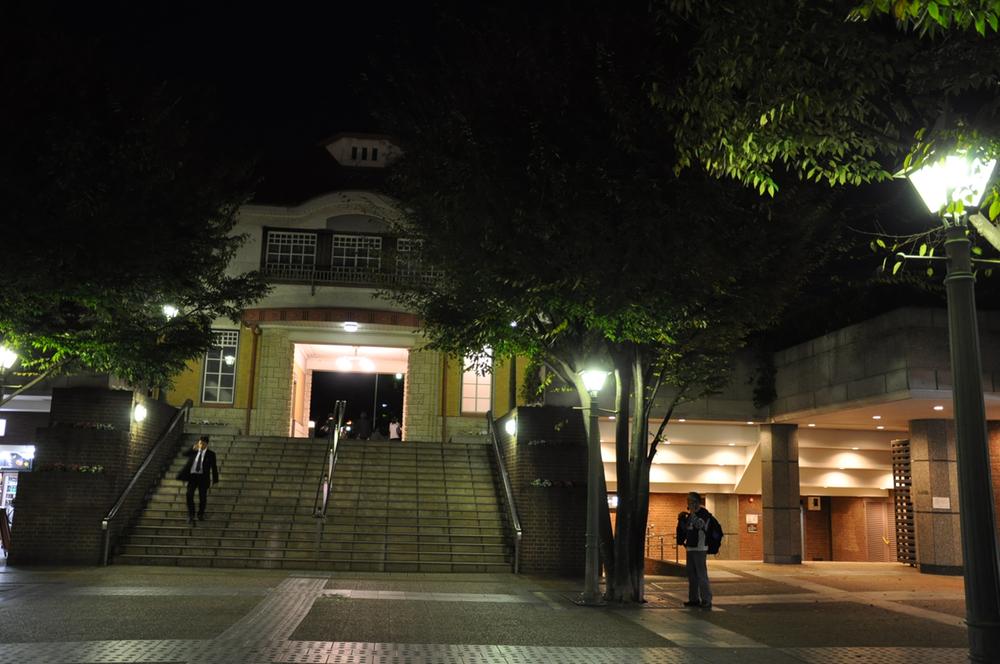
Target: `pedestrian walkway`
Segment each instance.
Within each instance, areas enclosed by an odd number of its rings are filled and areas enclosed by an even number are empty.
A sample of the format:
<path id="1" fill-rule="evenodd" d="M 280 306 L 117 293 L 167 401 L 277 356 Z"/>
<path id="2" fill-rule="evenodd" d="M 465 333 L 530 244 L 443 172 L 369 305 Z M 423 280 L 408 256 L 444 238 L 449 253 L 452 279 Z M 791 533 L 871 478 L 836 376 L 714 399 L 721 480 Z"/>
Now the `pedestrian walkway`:
<path id="1" fill-rule="evenodd" d="M 820 563 L 784 567 L 747 563 L 716 563 L 709 568 L 714 579 L 715 611 L 681 609 L 687 581 L 670 577 L 651 577 L 647 583 L 649 603 L 641 607 L 584 608 L 574 604 L 579 582 L 498 574 L 357 573 L 116 566 L 105 568 L 0 568 L 0 663 L 39 664 L 120 662 L 237 663 L 316 662 L 380 664 L 609 664 L 642 662 L 672 664 L 741 663 L 801 664 L 965 662 L 966 649 L 961 578 L 924 576 L 905 566 Z"/>

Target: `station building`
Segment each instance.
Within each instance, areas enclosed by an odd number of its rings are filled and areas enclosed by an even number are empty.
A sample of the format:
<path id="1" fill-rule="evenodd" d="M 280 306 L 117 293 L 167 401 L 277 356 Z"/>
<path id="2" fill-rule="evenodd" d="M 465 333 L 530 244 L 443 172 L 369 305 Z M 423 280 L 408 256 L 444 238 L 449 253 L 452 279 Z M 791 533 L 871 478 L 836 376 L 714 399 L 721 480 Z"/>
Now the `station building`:
<path id="1" fill-rule="evenodd" d="M 904 562 L 929 572 L 958 573 L 961 563 L 946 314 L 943 309 L 899 309 L 780 351 L 774 355 L 776 398 L 767 410 L 754 408 L 749 377 L 751 364 L 737 357 L 733 381 L 724 392 L 677 408 L 652 467 L 648 553 L 653 557 L 683 556 L 673 546 L 673 527 L 687 491 L 699 490 L 728 531 L 721 557 L 784 563 L 815 560 Z M 409 237 L 392 200 L 366 189 L 340 189 L 289 205 L 250 204 L 242 208 L 235 231 L 249 237 L 232 262 L 232 271 L 262 270 L 275 288 L 237 323 L 218 321 L 215 346 L 180 375 L 167 397 L 171 405 L 193 400 L 192 421 L 206 427 L 227 427 L 249 435 L 304 437 L 315 435 L 330 408 L 313 397 L 319 376 L 367 373 L 375 385 L 367 414 L 377 424 L 391 415 L 402 418 L 404 440 L 477 440 L 486 436 L 486 412 L 502 415 L 519 406 L 509 385 L 523 378 L 523 364 L 497 358 L 489 375 L 467 370 L 464 360 L 426 349 L 417 316 L 381 294 L 395 283 L 432 278 L 422 259 L 420 240 Z M 326 157 L 341 170 L 374 172 L 391 163 L 399 149 L 385 136 L 341 133 L 325 143 Z M 1000 315 L 987 312 L 980 317 L 984 382 L 992 446 L 1000 443 Z M 601 422 L 603 453 L 612 509 L 615 489 L 613 421 Z M 380 397 L 379 382 L 398 391 L 398 402 L 390 405 Z"/>

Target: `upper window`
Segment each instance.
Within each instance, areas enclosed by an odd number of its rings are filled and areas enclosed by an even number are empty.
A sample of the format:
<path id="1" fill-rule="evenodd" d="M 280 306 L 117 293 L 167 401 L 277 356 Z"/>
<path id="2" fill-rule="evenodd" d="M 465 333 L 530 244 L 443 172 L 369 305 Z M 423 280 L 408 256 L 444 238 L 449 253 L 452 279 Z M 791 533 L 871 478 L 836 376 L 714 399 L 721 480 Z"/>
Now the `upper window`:
<path id="1" fill-rule="evenodd" d="M 316 259 L 317 237 L 316 233 L 284 231 L 268 231 L 265 258 L 265 266 L 270 274 L 277 273 L 281 276 L 294 277 L 296 272 L 306 269 L 311 270 L 315 265 Z"/>
<path id="2" fill-rule="evenodd" d="M 206 352 L 204 367 L 202 402 L 230 404 L 234 402 L 236 369 L 239 335 L 239 330 L 220 330 L 214 332 L 213 346 Z"/>
<path id="3" fill-rule="evenodd" d="M 484 367 L 480 362 L 480 369 L 476 368 L 473 357 L 467 356 L 463 363 L 462 392 L 461 413 L 485 413 L 491 409 L 492 383 L 491 379 L 492 359 L 491 352 L 487 349 L 486 365 Z"/>
<path id="4" fill-rule="evenodd" d="M 382 238 L 377 236 L 339 235 L 335 234 L 333 238 L 332 255 L 332 263 L 333 267 L 350 268 L 361 268 L 378 271 L 381 267 L 381 260 Z"/>

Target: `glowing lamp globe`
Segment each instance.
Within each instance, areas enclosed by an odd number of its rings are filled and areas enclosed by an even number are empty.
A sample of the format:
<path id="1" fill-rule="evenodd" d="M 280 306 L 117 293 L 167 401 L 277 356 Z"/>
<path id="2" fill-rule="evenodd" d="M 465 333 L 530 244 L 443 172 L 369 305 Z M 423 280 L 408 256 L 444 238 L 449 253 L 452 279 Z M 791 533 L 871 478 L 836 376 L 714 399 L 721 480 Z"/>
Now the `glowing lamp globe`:
<path id="1" fill-rule="evenodd" d="M 6 370 L 12 367 L 18 358 L 18 354 L 6 346 L 0 346 L 0 369 Z"/>
<path id="2" fill-rule="evenodd" d="M 604 385 L 607 376 L 609 372 L 601 370 L 590 369 L 579 372 L 587 391 L 593 394 L 601 391 Z"/>
<path id="3" fill-rule="evenodd" d="M 909 179 L 927 207 L 934 214 L 939 214 L 952 202 L 961 201 L 965 207 L 975 208 L 979 206 L 987 189 L 996 164 L 996 160 L 985 161 L 963 155 L 950 155 L 933 162 L 929 162 L 910 175 Z"/>

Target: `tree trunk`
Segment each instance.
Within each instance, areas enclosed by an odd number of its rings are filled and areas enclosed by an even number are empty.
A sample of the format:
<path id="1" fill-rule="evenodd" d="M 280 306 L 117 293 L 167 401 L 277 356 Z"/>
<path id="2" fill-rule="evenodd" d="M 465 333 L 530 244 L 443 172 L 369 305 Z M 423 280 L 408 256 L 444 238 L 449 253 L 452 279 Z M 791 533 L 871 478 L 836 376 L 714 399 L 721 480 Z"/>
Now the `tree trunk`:
<path id="1" fill-rule="evenodd" d="M 618 504 L 614 541 L 615 571 L 613 579 L 609 577 L 607 597 L 608 601 L 625 602 L 632 602 L 634 583 L 630 564 L 633 522 L 631 517 L 634 507 L 634 494 L 628 489 L 631 485 L 631 469 L 629 463 L 616 463 L 616 469 Z M 629 451 L 629 407 L 632 391 L 632 376 L 628 366 L 622 367 L 619 358 L 615 358 L 617 383 L 620 387 L 618 403 L 618 416 L 616 420 L 616 459 L 628 460 Z"/>

